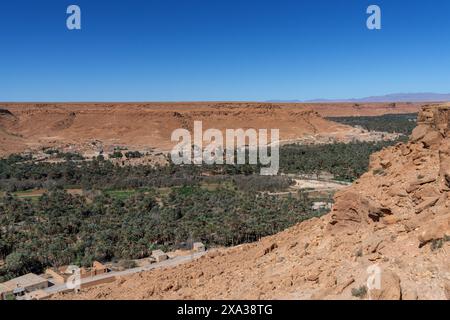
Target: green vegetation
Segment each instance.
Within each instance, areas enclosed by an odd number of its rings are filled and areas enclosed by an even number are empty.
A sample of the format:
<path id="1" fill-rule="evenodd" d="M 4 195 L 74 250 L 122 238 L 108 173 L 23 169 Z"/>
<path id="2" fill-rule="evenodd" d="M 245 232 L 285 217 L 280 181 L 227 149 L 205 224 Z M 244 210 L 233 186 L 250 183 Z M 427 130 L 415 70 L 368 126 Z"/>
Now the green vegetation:
<path id="1" fill-rule="evenodd" d="M 342 143 L 309 146 L 301 145 L 291 145 L 283 146 L 280 150 L 280 167 L 282 171 L 286 173 L 309 174 L 318 174 L 322 172 L 328 172 L 334 175 L 335 179 L 346 181 L 353 181 L 359 177 L 368 170 L 369 160 L 371 154 L 391 145 L 398 143 L 398 141 L 384 141 L 382 142 L 355 142 L 346 144 Z"/>
<path id="2" fill-rule="evenodd" d="M 355 254 L 356 257 L 362 257 L 363 255 L 363 250 L 360 246 L 360 249 L 359 247 Z"/>
<path id="3" fill-rule="evenodd" d="M 409 114 L 389 114 L 378 116 L 345 117 L 330 117 L 326 119 L 352 126 L 359 126 L 369 131 L 378 131 L 383 132 L 398 133 L 406 135 L 410 135 L 413 129 L 415 128 L 417 115 L 418 114 L 414 113 Z"/>
<path id="4" fill-rule="evenodd" d="M 110 158 L 119 159 L 123 157 L 123 153 L 120 151 L 114 151 L 113 153 L 109 155 Z"/>
<path id="5" fill-rule="evenodd" d="M 7 294 L 5 298 L 5 300 L 9 301 L 13 301 L 17 299 L 16 298 L 14 294 Z"/>
<path id="6" fill-rule="evenodd" d="M 301 192 L 297 196 L 279 197 L 267 195 L 263 197 L 254 192 L 242 192 L 235 188 L 222 188 L 212 191 L 196 186 L 173 187 L 167 196 L 162 196 L 155 190 L 144 192 L 139 191 L 125 199 L 113 197 L 106 192 L 101 194 L 90 200 L 78 195 L 71 195 L 63 190 L 55 190 L 44 195 L 34 202 L 7 194 L 2 198 L 0 206 L 0 259 L 5 259 L 5 265 L 0 268 L 0 277 L 4 280 L 30 272 L 40 273 L 48 266 L 59 266 L 72 263 L 89 266 L 94 260 L 107 261 L 115 259 L 134 259 L 147 257 L 153 248 L 176 249 L 182 242 L 202 240 L 205 244 L 228 246 L 257 240 L 263 237 L 280 231 L 296 223 L 320 214 L 311 210 L 311 201 Z"/>
<path id="7" fill-rule="evenodd" d="M 113 198 L 115 198 L 121 200 L 125 200 L 129 198 L 134 195 L 137 191 L 138 190 L 107 190 L 109 191 L 105 191 L 105 193 Z"/>
<path id="8" fill-rule="evenodd" d="M 51 149 L 48 149 L 44 150 L 44 153 L 60 159 L 63 159 L 67 161 L 80 161 L 84 160 L 84 157 L 77 153 L 69 152 L 62 152 L 58 150 Z"/>
<path id="9" fill-rule="evenodd" d="M 444 235 L 444 237 L 439 239 L 433 239 L 431 242 L 431 250 L 434 251 L 442 248 L 443 247 L 445 242 L 449 242 L 450 240 L 450 236 Z"/>
<path id="10" fill-rule="evenodd" d="M 197 166 L 193 165 L 177 166 L 173 165 L 157 167 L 146 165 L 122 167 L 100 157 L 91 161 L 76 162 L 70 161 L 59 163 L 32 163 L 30 159 L 15 155 L 8 158 L 0 160 L 0 190 L 11 192 L 39 189 L 51 190 L 70 186 L 87 190 L 129 190 L 146 187 L 153 188 L 159 188 L 186 185 L 199 185 L 203 183 L 223 182 L 233 176 L 235 185 L 244 190 L 249 183 L 254 187 L 254 191 L 273 191 L 287 187 L 289 183 L 288 178 L 281 176 L 269 178 L 258 176 L 260 165 L 211 165 Z M 328 172 L 332 174 L 338 179 L 352 182 L 368 169 L 370 154 L 399 141 L 388 142 L 355 142 L 347 144 L 341 143 L 326 145 L 307 146 L 294 144 L 283 146 L 280 150 L 280 171 L 284 173 L 303 174 L 317 174 L 321 172 Z"/>
<path id="11" fill-rule="evenodd" d="M 431 242 L 431 250 L 434 251 L 439 249 L 443 247 L 444 242 L 443 239 L 433 239 Z"/>
<path id="12" fill-rule="evenodd" d="M 129 159 L 136 158 L 140 158 L 144 155 L 142 154 L 138 151 L 129 151 L 125 153 L 125 157 Z"/>
<path id="13" fill-rule="evenodd" d="M 364 298 L 366 295 L 368 291 L 367 287 L 364 285 L 358 288 L 352 288 L 351 292 L 353 296 L 361 298 Z"/>

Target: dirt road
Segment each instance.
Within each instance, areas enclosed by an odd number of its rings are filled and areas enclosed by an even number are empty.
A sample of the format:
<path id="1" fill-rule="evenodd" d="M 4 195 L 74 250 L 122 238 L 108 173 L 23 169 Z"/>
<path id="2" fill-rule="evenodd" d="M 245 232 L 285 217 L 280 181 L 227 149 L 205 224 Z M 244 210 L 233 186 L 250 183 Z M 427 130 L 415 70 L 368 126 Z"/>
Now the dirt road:
<path id="1" fill-rule="evenodd" d="M 92 277 L 86 278 L 81 280 L 81 286 L 89 286 L 90 283 L 94 283 L 100 280 L 117 277 L 130 275 L 150 270 L 176 266 L 182 264 L 195 260 L 207 253 L 206 251 L 204 252 L 199 252 L 184 256 L 180 256 L 157 263 L 151 264 L 147 266 L 129 269 L 122 271 L 111 272 Z M 43 291 L 49 294 L 54 294 L 62 292 L 69 290 L 67 284 L 61 284 L 59 285 L 55 285 L 45 289 Z"/>

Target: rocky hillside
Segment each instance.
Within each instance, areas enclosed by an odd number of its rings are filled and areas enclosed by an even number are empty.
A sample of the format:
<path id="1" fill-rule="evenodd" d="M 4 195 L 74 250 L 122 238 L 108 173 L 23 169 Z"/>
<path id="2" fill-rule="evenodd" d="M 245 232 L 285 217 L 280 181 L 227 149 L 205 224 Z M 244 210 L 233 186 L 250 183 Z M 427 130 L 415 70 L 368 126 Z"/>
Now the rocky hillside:
<path id="1" fill-rule="evenodd" d="M 448 196 L 450 191 L 450 106 L 425 106 L 418 117 L 418 125 L 407 144 L 400 144 L 372 155 L 370 170 L 351 186 L 337 193 L 332 211 L 326 216 L 307 221 L 276 235 L 264 238 L 259 242 L 226 249 L 215 250 L 194 262 L 163 270 L 157 270 L 119 279 L 113 283 L 89 289 L 78 294 L 68 294 L 55 297 L 61 299 L 301 299 L 450 299 L 450 200 Z M 367 280 L 373 270 L 379 270 L 379 286 L 367 286 Z"/>
<path id="2" fill-rule="evenodd" d="M 17 122 L 17 118 L 8 110 L 0 107 L 0 155 L 22 151 L 23 149 L 21 145 L 23 146 L 25 142 L 20 135 L 14 134 L 9 132 L 7 128 L 14 126 Z"/>

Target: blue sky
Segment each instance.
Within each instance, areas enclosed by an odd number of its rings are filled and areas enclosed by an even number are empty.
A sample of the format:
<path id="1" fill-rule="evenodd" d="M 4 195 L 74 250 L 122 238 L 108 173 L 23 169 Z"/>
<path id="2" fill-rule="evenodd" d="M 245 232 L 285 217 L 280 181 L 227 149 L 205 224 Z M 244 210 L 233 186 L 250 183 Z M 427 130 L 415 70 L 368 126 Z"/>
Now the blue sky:
<path id="1" fill-rule="evenodd" d="M 0 101 L 183 101 L 206 100 L 250 100 L 336 98 L 360 97 L 398 92 L 450 92 L 450 0 L 332 0 L 291 0 L 126 0 L 109 1 L 103 0 L 16 0 L 0 2 Z M 371 4 L 378 4 L 382 11 L 382 31 L 371 31 L 366 28 L 366 8 Z M 71 4 L 78 4 L 82 11 L 82 30 L 70 31 L 66 28 L 66 7 Z"/>

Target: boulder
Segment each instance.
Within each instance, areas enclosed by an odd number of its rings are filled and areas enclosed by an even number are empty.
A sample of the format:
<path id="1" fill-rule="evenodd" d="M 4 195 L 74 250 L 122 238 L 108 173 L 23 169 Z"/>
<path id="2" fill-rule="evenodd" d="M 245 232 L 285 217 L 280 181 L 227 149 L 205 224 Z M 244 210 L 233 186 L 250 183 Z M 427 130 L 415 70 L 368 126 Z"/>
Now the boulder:
<path id="1" fill-rule="evenodd" d="M 398 217 L 394 215 L 390 215 L 390 216 L 383 217 L 381 220 L 382 223 L 386 225 L 391 225 L 396 223 L 401 220 Z"/>
<path id="2" fill-rule="evenodd" d="M 306 279 L 309 281 L 314 282 L 318 281 L 321 273 L 320 270 L 315 270 L 311 271 L 307 276 Z"/>
<path id="3" fill-rule="evenodd" d="M 442 239 L 447 236 L 450 237 L 450 216 L 446 216 L 431 223 L 427 226 L 423 228 L 423 230 L 418 237 L 419 242 L 421 247 L 432 241 Z"/>
<path id="4" fill-rule="evenodd" d="M 357 224 L 369 224 L 373 222 L 378 222 L 382 217 L 393 214 L 389 208 L 383 206 L 372 200 L 353 191 L 342 191 L 335 196 L 335 203 L 332 209 L 329 222 L 331 226 L 342 227 L 346 227 Z"/>
<path id="5" fill-rule="evenodd" d="M 402 296 L 401 288 L 400 283 L 400 279 L 397 274 L 388 270 L 381 273 L 381 285 L 379 289 L 374 288 L 369 290 L 369 298 L 372 300 L 401 300 Z"/>
<path id="6" fill-rule="evenodd" d="M 405 189 L 397 185 L 392 185 L 389 189 L 388 191 L 388 195 L 391 197 L 407 197 L 408 195 L 408 194 Z"/>
<path id="7" fill-rule="evenodd" d="M 417 190 L 420 186 L 431 183 L 435 182 L 437 179 L 437 177 L 432 175 L 427 175 L 429 176 L 422 177 L 418 177 L 410 183 L 410 185 L 406 188 L 406 192 L 409 193 L 411 193 Z"/>
<path id="8" fill-rule="evenodd" d="M 370 254 L 377 253 L 379 249 L 381 249 L 383 246 L 383 238 L 377 235 L 373 235 L 363 241 L 363 246 L 365 254 Z"/>
<path id="9" fill-rule="evenodd" d="M 433 146 L 439 146 L 440 143 L 443 137 L 441 133 L 437 131 L 430 131 L 432 132 L 428 132 L 421 140 L 424 145 L 425 148 L 429 148 Z"/>
<path id="10" fill-rule="evenodd" d="M 425 198 L 425 200 L 418 205 L 415 209 L 415 213 L 418 214 L 425 210 L 430 208 L 434 206 L 437 202 L 439 199 L 439 197 L 428 197 L 430 198 Z"/>
<path id="11" fill-rule="evenodd" d="M 431 130 L 430 126 L 423 124 L 424 125 L 419 125 L 413 130 L 411 135 L 410 137 L 410 141 L 415 142 L 417 142 L 425 137 L 425 135 L 429 133 L 432 129 Z"/>

